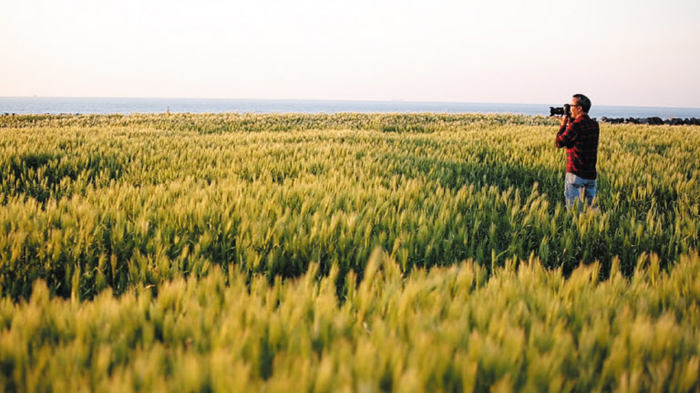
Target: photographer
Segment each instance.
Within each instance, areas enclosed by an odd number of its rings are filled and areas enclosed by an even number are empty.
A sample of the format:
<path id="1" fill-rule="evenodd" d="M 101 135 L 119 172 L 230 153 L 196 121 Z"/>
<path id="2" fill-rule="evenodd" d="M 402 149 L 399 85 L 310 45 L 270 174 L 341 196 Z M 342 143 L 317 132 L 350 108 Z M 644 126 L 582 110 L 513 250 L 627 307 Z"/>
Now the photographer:
<path id="1" fill-rule="evenodd" d="M 579 197 L 582 205 L 584 197 L 587 204 L 592 205 L 597 189 L 597 174 L 596 169 L 599 138 L 599 126 L 597 122 L 589 117 L 588 112 L 591 106 L 591 102 L 585 95 L 575 94 L 570 103 L 564 109 L 564 116 L 554 116 L 560 121 L 561 126 L 556 136 L 555 144 L 557 148 L 565 147 L 567 155 L 567 168 L 565 182 L 565 193 L 567 209 L 574 205 L 575 200 Z"/>

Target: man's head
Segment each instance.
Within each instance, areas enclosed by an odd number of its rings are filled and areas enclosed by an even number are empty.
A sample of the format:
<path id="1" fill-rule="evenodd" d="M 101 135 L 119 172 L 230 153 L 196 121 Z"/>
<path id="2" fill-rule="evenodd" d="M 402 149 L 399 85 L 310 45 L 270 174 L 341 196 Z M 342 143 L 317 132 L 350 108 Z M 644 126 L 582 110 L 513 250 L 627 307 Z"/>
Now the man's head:
<path id="1" fill-rule="evenodd" d="M 572 117 L 576 118 L 580 116 L 589 112 L 591 106 L 591 102 L 589 98 L 582 94 L 576 94 L 572 97 L 571 106 Z"/>

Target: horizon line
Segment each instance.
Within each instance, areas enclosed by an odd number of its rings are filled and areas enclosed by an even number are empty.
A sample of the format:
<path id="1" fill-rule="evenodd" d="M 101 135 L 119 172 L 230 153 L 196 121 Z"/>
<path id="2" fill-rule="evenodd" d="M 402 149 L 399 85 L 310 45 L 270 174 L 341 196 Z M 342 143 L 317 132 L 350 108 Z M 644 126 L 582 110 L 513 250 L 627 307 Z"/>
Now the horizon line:
<path id="1" fill-rule="evenodd" d="M 329 102 L 368 102 L 405 103 L 448 104 L 477 104 L 500 105 L 519 105 L 546 106 L 550 104 L 538 103 L 494 102 L 460 101 L 426 100 L 428 101 L 400 99 L 337 99 L 307 98 L 232 98 L 210 97 L 166 97 L 150 96 L 146 97 L 140 96 L 49 96 L 31 95 L 29 96 L 0 96 L 0 99 L 29 99 L 36 98 L 59 99 L 135 99 L 158 100 L 194 100 L 247 101 L 306 101 Z M 700 107 L 682 106 L 646 105 L 625 105 L 603 104 L 595 104 L 591 106 L 594 107 L 664 108 L 687 109 L 700 109 Z"/>

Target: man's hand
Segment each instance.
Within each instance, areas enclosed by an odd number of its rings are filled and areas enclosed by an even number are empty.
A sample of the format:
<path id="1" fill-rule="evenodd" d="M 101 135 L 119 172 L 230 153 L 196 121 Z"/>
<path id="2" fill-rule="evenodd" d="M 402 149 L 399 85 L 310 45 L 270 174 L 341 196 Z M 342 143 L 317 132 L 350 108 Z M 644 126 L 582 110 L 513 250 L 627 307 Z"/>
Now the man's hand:
<path id="1" fill-rule="evenodd" d="M 569 117 L 557 116 L 556 116 L 551 116 L 559 120 L 561 126 L 565 126 L 569 119 Z"/>

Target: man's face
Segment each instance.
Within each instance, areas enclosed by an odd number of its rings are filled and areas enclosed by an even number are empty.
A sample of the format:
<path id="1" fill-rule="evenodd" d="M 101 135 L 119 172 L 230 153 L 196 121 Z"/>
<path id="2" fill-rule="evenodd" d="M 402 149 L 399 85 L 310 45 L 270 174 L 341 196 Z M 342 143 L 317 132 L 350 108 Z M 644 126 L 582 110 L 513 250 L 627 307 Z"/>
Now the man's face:
<path id="1" fill-rule="evenodd" d="M 573 97 L 570 104 L 571 114 L 573 118 L 577 118 L 583 114 L 582 108 L 581 107 L 578 103 L 578 98 Z"/>

